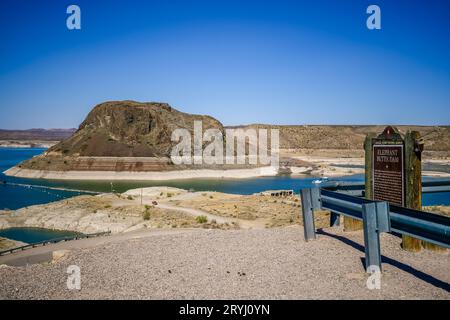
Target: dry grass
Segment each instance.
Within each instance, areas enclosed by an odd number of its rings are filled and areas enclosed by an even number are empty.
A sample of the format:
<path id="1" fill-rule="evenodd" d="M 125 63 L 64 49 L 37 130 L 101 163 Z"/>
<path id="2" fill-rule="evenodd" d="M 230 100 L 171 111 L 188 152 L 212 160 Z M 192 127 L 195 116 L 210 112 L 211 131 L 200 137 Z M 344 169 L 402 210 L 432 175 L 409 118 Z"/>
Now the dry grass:
<path id="1" fill-rule="evenodd" d="M 204 211 L 217 216 L 241 219 L 249 221 L 264 220 L 266 228 L 281 227 L 285 226 L 303 224 L 300 218 L 301 214 L 301 209 L 300 200 L 298 195 L 280 198 L 262 195 L 244 195 L 246 196 L 215 193 L 212 198 L 209 193 L 202 193 L 201 196 L 186 200 L 178 200 L 171 203 L 181 206 L 192 208 Z M 318 212 L 316 218 L 318 227 L 325 227 L 329 222 L 329 213 L 325 212 Z"/>

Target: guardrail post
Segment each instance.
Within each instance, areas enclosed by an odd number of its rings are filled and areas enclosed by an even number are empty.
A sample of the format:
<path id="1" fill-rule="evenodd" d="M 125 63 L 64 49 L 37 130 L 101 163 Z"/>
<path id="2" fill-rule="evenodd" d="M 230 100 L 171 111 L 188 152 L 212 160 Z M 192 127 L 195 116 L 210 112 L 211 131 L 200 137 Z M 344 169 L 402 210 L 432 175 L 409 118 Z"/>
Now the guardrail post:
<path id="1" fill-rule="evenodd" d="M 306 241 L 312 240 L 316 238 L 315 230 L 314 215 L 314 210 L 312 194 L 312 189 L 302 189 L 300 193 L 301 195 L 302 214 L 303 218 L 304 234 Z"/>
<path id="2" fill-rule="evenodd" d="M 364 233 L 365 259 L 366 269 L 369 273 L 369 266 L 377 266 L 381 272 L 380 232 L 390 232 L 389 206 L 387 202 L 373 202 L 369 203 L 363 204 L 362 211 Z"/>
<path id="3" fill-rule="evenodd" d="M 330 218 L 330 227 L 335 227 L 340 226 L 340 214 L 339 214 L 335 212 L 331 211 Z"/>
<path id="4" fill-rule="evenodd" d="M 379 235 L 377 231 L 376 207 L 375 203 L 367 203 L 362 206 L 363 225 L 364 231 L 365 258 L 366 271 L 368 271 L 370 266 L 377 266 L 381 269 L 381 263 L 380 244 Z"/>

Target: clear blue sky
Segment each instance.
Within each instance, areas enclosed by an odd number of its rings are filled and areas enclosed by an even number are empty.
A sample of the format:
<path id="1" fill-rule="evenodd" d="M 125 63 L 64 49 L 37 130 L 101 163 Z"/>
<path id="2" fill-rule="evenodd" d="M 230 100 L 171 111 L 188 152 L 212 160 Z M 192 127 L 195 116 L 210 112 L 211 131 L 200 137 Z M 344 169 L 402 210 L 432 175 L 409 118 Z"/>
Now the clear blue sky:
<path id="1" fill-rule="evenodd" d="M 259 1 L 241 0 L 180 1 L 24 0 L 0 0 L 0 128 L 58 128 L 77 127 L 94 105 L 107 100 L 163 101 L 185 112 L 213 115 L 227 125 L 253 123 L 299 124 L 450 124 L 450 1 L 411 1 L 407 0 L 383 1 L 344 0 L 340 1 Z M 82 30 L 70 32 L 66 27 L 66 7 L 71 4 L 79 5 L 82 12 Z M 366 9 L 371 3 L 381 6 L 382 30 L 371 31 L 366 28 Z"/>

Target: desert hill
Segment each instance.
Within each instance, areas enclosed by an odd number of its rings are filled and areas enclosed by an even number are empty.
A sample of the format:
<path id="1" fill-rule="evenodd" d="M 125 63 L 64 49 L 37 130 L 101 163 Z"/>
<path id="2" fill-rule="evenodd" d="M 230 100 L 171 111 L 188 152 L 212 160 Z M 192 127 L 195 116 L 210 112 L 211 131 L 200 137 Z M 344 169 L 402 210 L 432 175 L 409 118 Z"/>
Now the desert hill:
<path id="1" fill-rule="evenodd" d="M 104 171 L 121 172 L 126 171 L 141 172 L 150 171 L 148 172 L 166 171 L 187 168 L 182 166 L 176 168 L 171 164 L 170 155 L 172 148 L 179 142 L 172 142 L 171 137 L 173 130 L 182 128 L 186 129 L 193 135 L 194 121 L 202 121 L 203 130 L 214 128 L 223 132 L 223 126 L 219 121 L 209 116 L 195 115 L 181 112 L 164 103 L 151 102 L 147 103 L 142 103 L 131 101 L 110 101 L 95 106 L 73 135 L 48 149 L 45 153 L 23 162 L 17 166 L 18 169 L 45 170 L 62 172 L 73 171 Z M 24 174 L 21 172 L 16 175 Z"/>
<path id="2" fill-rule="evenodd" d="M 71 137 L 54 146 L 48 150 L 48 154 L 69 156 L 126 157 L 159 157 L 170 156 L 171 147 L 176 144 L 171 141 L 171 133 L 178 128 L 186 128 L 192 133 L 194 121 L 202 121 L 203 129 L 216 128 L 223 131 L 223 126 L 219 121 L 209 116 L 193 115 L 181 112 L 164 103 L 140 103 L 132 101 L 121 101 L 119 102 L 108 102 L 97 105 L 88 115 L 79 128 Z"/>
<path id="3" fill-rule="evenodd" d="M 335 149 L 362 150 L 365 137 L 369 133 L 373 133 L 380 134 L 387 125 L 368 125 L 360 126 L 356 125 L 352 126 L 348 125 L 275 125 L 254 124 L 250 125 L 233 127 L 246 129 L 251 128 L 257 129 L 264 128 L 269 129 L 271 128 L 280 130 L 280 148 L 285 149 Z M 414 131 L 419 131 L 425 142 L 425 150 L 430 151 L 450 151 L 450 126 L 396 126 L 403 135 L 409 130 Z"/>

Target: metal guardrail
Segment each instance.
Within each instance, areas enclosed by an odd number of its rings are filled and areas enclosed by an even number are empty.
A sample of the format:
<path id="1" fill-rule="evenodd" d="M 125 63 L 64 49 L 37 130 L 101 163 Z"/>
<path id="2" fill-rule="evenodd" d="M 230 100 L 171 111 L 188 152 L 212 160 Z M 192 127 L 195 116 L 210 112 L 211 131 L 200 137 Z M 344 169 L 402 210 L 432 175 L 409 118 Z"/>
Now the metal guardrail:
<path id="1" fill-rule="evenodd" d="M 104 232 L 89 234 L 81 234 L 74 236 L 67 237 L 63 237 L 47 240 L 26 245 L 2 251 L 0 251 L 0 256 L 6 255 L 7 254 L 11 254 L 15 252 L 22 251 L 27 249 L 34 248 L 40 246 L 44 246 L 48 244 L 50 244 L 62 242 L 82 239 L 95 237 L 104 236 L 111 234 L 111 231 L 106 231 L 108 232 Z"/>
<path id="2" fill-rule="evenodd" d="M 316 237 L 314 222 L 314 210 L 331 210 L 330 222 L 330 226 L 335 226 L 339 225 L 339 216 L 342 215 L 363 221 L 366 270 L 371 266 L 377 266 L 381 269 L 380 234 L 383 232 L 403 234 L 445 247 L 450 248 L 450 217 L 443 216 L 427 212 L 409 209 L 402 207 L 391 205 L 387 202 L 376 201 L 324 189 L 315 188 L 301 190 L 302 213 L 303 217 L 305 238 L 308 241 Z"/>
<path id="3" fill-rule="evenodd" d="M 335 181 L 325 181 L 320 186 L 329 190 L 342 192 L 348 194 L 356 196 L 363 196 L 365 185 L 363 182 Z M 427 181 L 422 181 L 422 193 L 431 193 L 450 192 L 450 179 L 435 179 Z"/>

